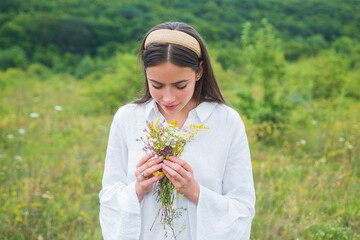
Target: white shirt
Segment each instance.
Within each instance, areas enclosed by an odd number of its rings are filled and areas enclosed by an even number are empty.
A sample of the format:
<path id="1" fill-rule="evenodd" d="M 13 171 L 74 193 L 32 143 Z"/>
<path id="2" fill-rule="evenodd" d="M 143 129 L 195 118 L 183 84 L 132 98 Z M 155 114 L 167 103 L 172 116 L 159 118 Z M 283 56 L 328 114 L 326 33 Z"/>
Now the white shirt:
<path id="1" fill-rule="evenodd" d="M 194 124 L 199 125 L 203 123 L 209 130 L 199 132 L 193 140 L 187 144 L 181 158 L 192 166 L 194 178 L 200 185 L 198 205 L 196 205 L 185 197 L 176 198 L 173 208 L 186 208 L 180 217 L 175 219 L 176 240 L 190 240 L 249 239 L 251 227 L 251 223 L 255 213 L 255 196 L 250 155 L 244 124 L 236 111 L 224 104 L 203 102 L 189 112 L 184 127 Z M 153 99 L 144 104 L 129 104 L 120 108 L 115 115 L 110 130 L 103 177 L 103 187 L 99 195 L 100 201 L 100 222 L 103 236 L 105 240 L 116 239 L 139 239 L 150 240 L 171 239 L 173 235 L 171 229 L 160 224 L 161 215 L 150 232 L 159 204 L 154 193 L 154 188 L 139 202 L 135 190 L 135 175 L 136 165 L 145 154 L 142 150 L 144 143 L 135 139 L 146 135 L 143 131 L 146 127 L 146 120 L 165 119 L 159 111 Z"/>

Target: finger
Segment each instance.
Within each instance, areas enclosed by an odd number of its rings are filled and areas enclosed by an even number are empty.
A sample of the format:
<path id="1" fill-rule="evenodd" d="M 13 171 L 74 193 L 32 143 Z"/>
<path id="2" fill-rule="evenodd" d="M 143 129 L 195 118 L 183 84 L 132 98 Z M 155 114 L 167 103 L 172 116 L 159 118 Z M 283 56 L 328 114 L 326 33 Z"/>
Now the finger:
<path id="1" fill-rule="evenodd" d="M 135 175 L 139 175 L 140 174 L 149 168 L 150 168 L 155 165 L 163 161 L 163 157 L 161 156 L 156 158 L 155 158 L 145 163 L 136 169 L 135 174 Z"/>
<path id="2" fill-rule="evenodd" d="M 171 160 L 171 161 L 176 163 L 183 167 L 186 171 L 192 172 L 193 171 L 191 166 L 185 161 L 177 157 L 172 156 L 168 158 Z"/>
<path id="3" fill-rule="evenodd" d="M 163 167 L 163 171 L 165 175 L 172 183 L 174 186 L 175 180 L 170 174 L 168 171 L 166 171 L 165 167 Z"/>
<path id="4" fill-rule="evenodd" d="M 149 153 L 142 157 L 138 164 L 135 166 L 138 168 L 141 166 L 151 158 L 155 155 L 154 154 L 152 151 L 151 153 Z"/>
<path id="5" fill-rule="evenodd" d="M 182 176 L 177 172 L 168 166 L 164 164 L 163 169 L 169 179 L 173 182 L 173 180 L 175 180 L 179 182 L 181 181 Z"/>
<path id="6" fill-rule="evenodd" d="M 161 169 L 162 167 L 162 165 L 160 164 L 156 164 L 151 167 L 145 170 L 143 171 L 145 172 L 143 172 L 146 177 L 147 175 L 147 178 L 150 178 L 154 176 L 153 173 Z"/>
<path id="7" fill-rule="evenodd" d="M 156 175 L 158 176 L 154 176 L 150 178 L 143 178 L 143 181 L 140 182 L 141 187 L 146 188 L 150 185 L 151 185 L 156 182 L 160 180 L 160 179 L 164 177 L 164 175 Z"/>
<path id="8" fill-rule="evenodd" d="M 165 167 L 166 166 L 170 168 L 176 172 L 182 177 L 186 177 L 188 174 L 188 172 L 180 165 L 174 162 L 170 161 L 164 160 Z"/>

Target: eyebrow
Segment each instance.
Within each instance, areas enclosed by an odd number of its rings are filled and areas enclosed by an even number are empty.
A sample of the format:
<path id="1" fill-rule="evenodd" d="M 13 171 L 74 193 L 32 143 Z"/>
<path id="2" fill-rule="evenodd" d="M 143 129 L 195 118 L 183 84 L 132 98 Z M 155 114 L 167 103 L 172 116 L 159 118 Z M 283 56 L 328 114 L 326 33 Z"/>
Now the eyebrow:
<path id="1" fill-rule="evenodd" d="M 181 80 L 179 81 L 178 81 L 174 83 L 171 84 L 176 85 L 180 83 L 187 82 L 190 80 Z M 157 84 L 163 85 L 164 84 L 157 81 L 152 79 L 148 79 L 148 80 Z"/>

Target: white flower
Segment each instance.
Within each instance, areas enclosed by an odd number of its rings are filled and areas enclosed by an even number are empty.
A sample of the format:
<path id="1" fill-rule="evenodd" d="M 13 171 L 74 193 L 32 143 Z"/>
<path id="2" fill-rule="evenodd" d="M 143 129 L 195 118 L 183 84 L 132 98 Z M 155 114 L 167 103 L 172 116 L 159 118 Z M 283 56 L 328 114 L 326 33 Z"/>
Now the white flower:
<path id="1" fill-rule="evenodd" d="M 317 124 L 317 121 L 316 120 L 312 120 L 312 124 L 315 125 Z"/>
<path id="2" fill-rule="evenodd" d="M 53 197 L 48 190 L 46 193 L 41 195 L 42 198 L 48 199 L 52 199 Z"/>
<path id="3" fill-rule="evenodd" d="M 18 155 L 16 157 L 15 155 L 15 160 L 22 161 L 22 157 Z"/>
<path id="4" fill-rule="evenodd" d="M 11 134 L 8 134 L 7 137 L 9 139 L 13 139 L 15 137 Z"/>
<path id="5" fill-rule="evenodd" d="M 58 106 L 58 105 L 53 108 L 57 111 L 62 111 L 63 110 L 62 106 Z"/>
<path id="6" fill-rule="evenodd" d="M 344 142 L 345 139 L 342 137 L 340 137 L 339 140 L 340 142 Z"/>
<path id="7" fill-rule="evenodd" d="M 22 128 L 17 131 L 21 134 L 25 134 L 26 132 L 26 130 Z"/>
<path id="8" fill-rule="evenodd" d="M 33 118 L 38 118 L 39 116 L 39 114 L 37 113 L 30 113 L 30 117 Z"/>
<path id="9" fill-rule="evenodd" d="M 305 145 L 306 144 L 306 140 L 302 139 L 300 140 L 300 144 Z"/>
<path id="10" fill-rule="evenodd" d="M 262 168 L 266 165 L 262 162 L 261 164 L 260 164 L 261 169 Z"/>
<path id="11" fill-rule="evenodd" d="M 353 147 L 353 146 L 350 142 L 346 141 L 345 144 L 348 149 L 352 149 Z"/>

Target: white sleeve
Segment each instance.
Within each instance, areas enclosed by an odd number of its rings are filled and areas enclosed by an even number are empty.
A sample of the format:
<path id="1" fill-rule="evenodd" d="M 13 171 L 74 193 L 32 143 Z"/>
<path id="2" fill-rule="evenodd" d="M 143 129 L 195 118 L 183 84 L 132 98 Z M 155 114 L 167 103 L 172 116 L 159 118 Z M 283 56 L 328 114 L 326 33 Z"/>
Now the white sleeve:
<path id="1" fill-rule="evenodd" d="M 231 144 L 224 174 L 222 182 L 222 194 L 219 194 L 205 187 L 200 185 L 200 193 L 197 208 L 197 240 L 208 239 L 228 239 L 241 240 L 250 239 L 251 223 L 255 213 L 255 195 L 250 154 L 245 128 L 245 126 L 237 113 L 232 116 L 233 120 L 235 116 L 235 124 L 230 124 L 232 133 L 231 135 L 233 140 Z"/>
<path id="2" fill-rule="evenodd" d="M 99 217 L 103 236 L 105 240 L 116 239 L 139 239 L 141 222 L 140 206 L 135 189 L 135 181 L 127 185 L 127 166 L 128 157 L 126 141 L 126 133 L 124 125 L 125 124 L 126 112 L 121 107 L 115 115 L 110 129 L 109 138 L 106 155 L 102 185 L 103 187 L 99 194 L 100 204 L 100 212 Z"/>

